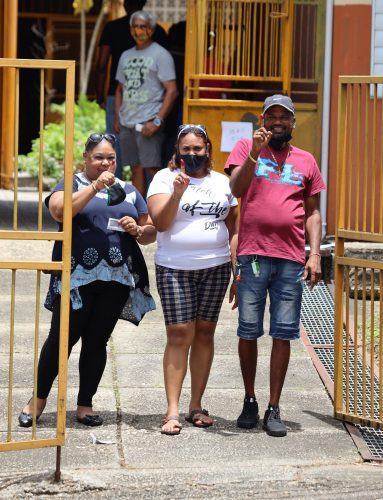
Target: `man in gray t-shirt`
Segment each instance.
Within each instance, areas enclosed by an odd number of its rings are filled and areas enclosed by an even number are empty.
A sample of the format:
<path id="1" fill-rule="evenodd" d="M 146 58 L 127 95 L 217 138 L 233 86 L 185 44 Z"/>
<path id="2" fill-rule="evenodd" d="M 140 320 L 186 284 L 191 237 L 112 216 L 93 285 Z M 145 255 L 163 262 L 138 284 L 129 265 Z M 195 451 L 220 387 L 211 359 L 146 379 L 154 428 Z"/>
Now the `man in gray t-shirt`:
<path id="1" fill-rule="evenodd" d="M 163 127 L 163 122 L 171 110 L 178 93 L 176 85 L 174 63 L 170 53 L 151 39 L 156 23 L 154 16 L 144 11 L 136 11 L 130 18 L 131 33 L 136 42 L 136 47 L 123 52 L 119 61 L 116 76 L 118 83 L 115 96 L 115 130 L 120 133 L 122 166 L 130 165 L 132 172 L 132 183 L 144 196 L 150 180 L 161 166 L 161 146 L 164 138 Z"/>

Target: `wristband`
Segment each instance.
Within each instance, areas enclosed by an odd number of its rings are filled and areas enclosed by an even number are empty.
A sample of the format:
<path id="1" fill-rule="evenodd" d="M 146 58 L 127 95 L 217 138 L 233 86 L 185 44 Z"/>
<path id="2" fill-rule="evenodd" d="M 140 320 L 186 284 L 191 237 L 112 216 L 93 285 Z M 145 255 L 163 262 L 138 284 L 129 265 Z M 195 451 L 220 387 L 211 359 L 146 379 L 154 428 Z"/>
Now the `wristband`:
<path id="1" fill-rule="evenodd" d="M 248 158 L 254 163 L 256 164 L 257 162 L 257 160 L 252 157 L 251 152 L 248 153 Z"/>
<path id="2" fill-rule="evenodd" d="M 310 257 L 315 255 L 320 257 L 321 259 L 321 254 L 319 253 L 310 253 L 309 256 Z"/>
<path id="3" fill-rule="evenodd" d="M 97 189 L 96 184 L 97 181 L 94 181 L 90 184 L 95 192 L 95 193 L 99 193 L 99 190 Z"/>
<path id="4" fill-rule="evenodd" d="M 181 196 L 180 198 L 176 198 L 174 195 L 174 194 L 171 195 L 171 199 L 177 202 L 178 204 L 181 199 Z"/>

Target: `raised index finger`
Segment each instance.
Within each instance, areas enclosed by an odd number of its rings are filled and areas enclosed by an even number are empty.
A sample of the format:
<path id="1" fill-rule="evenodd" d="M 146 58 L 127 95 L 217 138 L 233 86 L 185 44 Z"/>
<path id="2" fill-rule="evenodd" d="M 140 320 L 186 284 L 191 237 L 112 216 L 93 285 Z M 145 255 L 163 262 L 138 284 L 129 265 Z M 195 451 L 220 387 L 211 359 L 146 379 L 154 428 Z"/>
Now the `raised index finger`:
<path id="1" fill-rule="evenodd" d="M 183 159 L 181 159 L 180 162 L 180 169 L 181 173 L 185 174 L 185 164 Z"/>

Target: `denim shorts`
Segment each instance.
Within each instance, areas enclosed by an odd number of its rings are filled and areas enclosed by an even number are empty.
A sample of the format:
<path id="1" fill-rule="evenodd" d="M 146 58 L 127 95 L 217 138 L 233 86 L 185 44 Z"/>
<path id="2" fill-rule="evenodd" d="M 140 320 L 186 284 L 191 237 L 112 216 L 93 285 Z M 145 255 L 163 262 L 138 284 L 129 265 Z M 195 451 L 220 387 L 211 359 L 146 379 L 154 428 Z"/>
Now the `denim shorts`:
<path id="1" fill-rule="evenodd" d="M 219 314 L 231 276 L 231 265 L 228 261 L 227 263 L 210 268 L 195 270 L 180 270 L 156 265 L 156 275 L 157 287 L 160 297 L 166 326 L 167 325 L 184 323 L 197 320 L 201 320 L 213 322 L 217 322 Z"/>
<path id="2" fill-rule="evenodd" d="M 303 280 L 304 266 L 291 260 L 270 257 L 247 255 L 238 256 L 236 269 L 237 279 L 237 289 L 239 313 L 239 322 L 237 334 L 240 338 L 247 340 L 255 340 L 264 334 L 263 324 L 267 292 L 269 292 L 270 304 L 270 336 L 275 339 L 286 340 L 293 340 L 300 337 L 300 314 L 303 286 Z M 257 263 L 253 262 L 255 258 Z"/>

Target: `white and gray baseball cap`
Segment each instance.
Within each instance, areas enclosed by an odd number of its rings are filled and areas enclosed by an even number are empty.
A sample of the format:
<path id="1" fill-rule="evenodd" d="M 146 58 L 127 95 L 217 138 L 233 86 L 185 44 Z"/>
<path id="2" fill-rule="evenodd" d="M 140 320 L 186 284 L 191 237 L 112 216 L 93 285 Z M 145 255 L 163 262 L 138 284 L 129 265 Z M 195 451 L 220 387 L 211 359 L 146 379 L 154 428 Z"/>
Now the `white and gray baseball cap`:
<path id="1" fill-rule="evenodd" d="M 264 113 L 270 108 L 273 106 L 278 105 L 283 107 L 293 114 L 294 116 L 295 114 L 295 110 L 294 105 L 290 97 L 286 95 L 275 94 L 275 95 L 267 97 L 264 102 L 263 107 L 263 113 Z"/>

